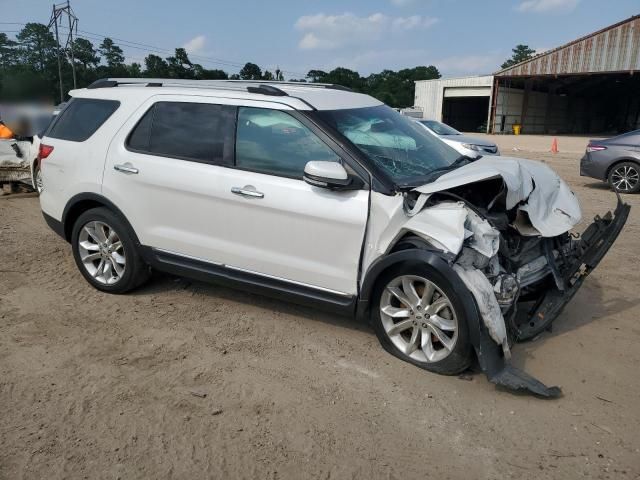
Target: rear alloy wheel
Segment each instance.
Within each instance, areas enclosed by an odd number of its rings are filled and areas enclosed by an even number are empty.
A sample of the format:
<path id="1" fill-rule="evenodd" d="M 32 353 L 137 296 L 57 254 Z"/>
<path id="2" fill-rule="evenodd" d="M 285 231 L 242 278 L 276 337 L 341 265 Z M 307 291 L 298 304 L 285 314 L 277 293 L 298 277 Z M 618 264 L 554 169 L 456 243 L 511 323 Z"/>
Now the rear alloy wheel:
<path id="1" fill-rule="evenodd" d="M 622 193 L 636 193 L 640 188 L 640 167 L 636 164 L 632 162 L 624 162 L 614 166 L 609 175 L 609 182 L 615 191 Z"/>
<path id="2" fill-rule="evenodd" d="M 137 250 L 133 235 L 130 231 L 130 227 L 117 215 L 108 209 L 102 207 L 89 210 L 80 215 L 74 225 L 72 236 L 72 247 L 75 261 L 85 279 L 97 289 L 112 293 L 123 293 L 133 289 L 145 282 L 149 277 L 149 269 L 140 256 Z"/>
<path id="3" fill-rule="evenodd" d="M 468 340 L 468 331 L 466 321 L 461 315 L 463 310 L 458 297 L 447 279 L 431 268 L 426 266 L 392 272 L 380 281 L 376 294 L 378 299 L 373 316 L 374 328 L 381 343 L 389 352 L 402 359 L 428 370 L 444 374 L 455 374 L 469 367 L 471 359 L 471 347 Z"/>
<path id="4" fill-rule="evenodd" d="M 122 278 L 126 270 L 126 256 L 122 242 L 115 229 L 102 221 L 91 221 L 84 225 L 80 232 L 78 242 L 78 249 L 84 268 L 97 282 L 108 285 L 116 283 Z"/>
<path id="5" fill-rule="evenodd" d="M 34 168 L 34 181 L 36 189 L 38 194 L 41 194 L 44 189 L 44 187 L 41 169 L 36 165 Z"/>

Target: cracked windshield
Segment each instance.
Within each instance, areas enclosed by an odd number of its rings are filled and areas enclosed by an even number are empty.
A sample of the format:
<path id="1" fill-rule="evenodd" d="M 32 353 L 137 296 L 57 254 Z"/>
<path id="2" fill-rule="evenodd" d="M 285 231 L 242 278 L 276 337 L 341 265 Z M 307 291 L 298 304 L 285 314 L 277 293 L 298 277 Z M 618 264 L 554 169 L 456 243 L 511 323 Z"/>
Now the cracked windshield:
<path id="1" fill-rule="evenodd" d="M 431 173 L 449 167 L 460 157 L 459 153 L 445 144 L 412 119 L 401 115 L 391 108 L 382 105 L 373 107 L 326 111 L 319 112 L 323 118 L 352 142 L 399 185 L 415 183 L 416 179 L 424 177 L 427 182 Z"/>

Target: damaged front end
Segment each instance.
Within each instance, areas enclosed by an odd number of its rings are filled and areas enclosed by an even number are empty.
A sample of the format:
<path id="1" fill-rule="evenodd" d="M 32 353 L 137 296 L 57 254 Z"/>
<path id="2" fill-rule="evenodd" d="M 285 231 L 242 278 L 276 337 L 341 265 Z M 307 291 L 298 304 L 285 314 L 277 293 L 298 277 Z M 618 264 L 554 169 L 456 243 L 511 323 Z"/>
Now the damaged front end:
<path id="1" fill-rule="evenodd" d="M 421 237 L 444 252 L 449 263 L 474 297 L 482 322 L 475 347 L 481 368 L 492 382 L 512 390 L 526 390 L 542 397 L 557 397 L 562 393 L 558 387 L 549 387 L 510 364 L 510 348 L 514 342 L 528 340 L 548 329 L 615 241 L 627 219 L 630 208 L 619 199 L 615 212 L 597 216 L 580 236 L 569 232 L 582 218 L 576 198 L 564 182 L 549 168 L 536 162 L 502 157 L 498 159 L 480 160 L 441 177 L 436 181 L 405 194 L 404 211 L 409 219 L 402 228 Z M 437 223 L 446 217 L 448 230 Z"/>

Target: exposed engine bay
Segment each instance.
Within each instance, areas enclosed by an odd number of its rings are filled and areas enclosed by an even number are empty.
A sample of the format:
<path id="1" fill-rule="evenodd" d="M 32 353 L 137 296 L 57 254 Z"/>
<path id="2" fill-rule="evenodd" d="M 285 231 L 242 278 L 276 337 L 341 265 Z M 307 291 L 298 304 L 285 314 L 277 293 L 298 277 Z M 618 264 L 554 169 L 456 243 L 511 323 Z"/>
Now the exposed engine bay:
<path id="1" fill-rule="evenodd" d="M 626 220 L 630 207 L 619 200 L 615 213 L 599 217 L 580 235 L 569 232 L 581 219 L 580 208 L 576 198 L 565 183 L 548 167 L 538 162 L 502 157 L 478 160 L 445 175 L 431 183 L 404 193 L 402 213 L 390 211 L 389 225 L 381 234 L 377 252 L 382 252 L 404 235 L 413 234 L 419 236 L 435 249 L 439 250 L 473 295 L 486 334 L 484 346 L 474 344 L 481 366 L 492 382 L 511 389 L 522 389 L 547 398 L 561 395 L 560 388 L 546 386 L 532 377 L 510 365 L 511 347 L 515 342 L 532 339 L 548 328 L 616 239 Z"/>

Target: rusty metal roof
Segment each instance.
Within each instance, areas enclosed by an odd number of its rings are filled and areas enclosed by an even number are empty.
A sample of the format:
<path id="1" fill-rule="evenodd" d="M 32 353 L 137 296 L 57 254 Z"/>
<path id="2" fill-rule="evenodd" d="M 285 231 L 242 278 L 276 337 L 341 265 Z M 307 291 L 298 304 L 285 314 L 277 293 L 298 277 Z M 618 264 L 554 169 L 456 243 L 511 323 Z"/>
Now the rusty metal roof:
<path id="1" fill-rule="evenodd" d="M 622 72 L 640 70 L 640 14 L 559 47 L 543 53 L 523 62 L 496 72 L 495 75 L 504 77 L 521 76 L 557 75 L 614 72 Z"/>

